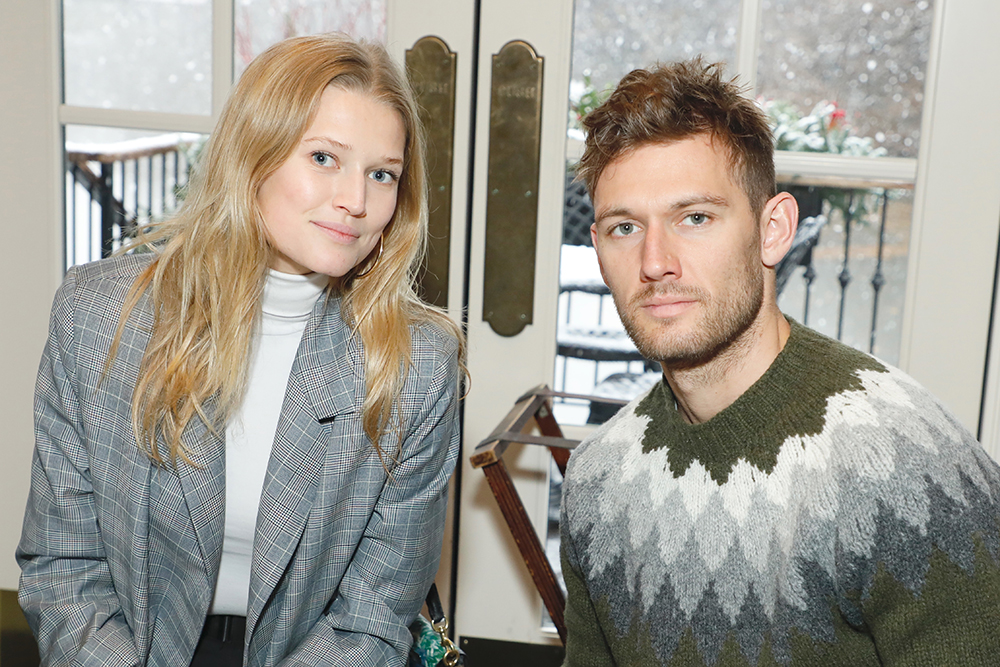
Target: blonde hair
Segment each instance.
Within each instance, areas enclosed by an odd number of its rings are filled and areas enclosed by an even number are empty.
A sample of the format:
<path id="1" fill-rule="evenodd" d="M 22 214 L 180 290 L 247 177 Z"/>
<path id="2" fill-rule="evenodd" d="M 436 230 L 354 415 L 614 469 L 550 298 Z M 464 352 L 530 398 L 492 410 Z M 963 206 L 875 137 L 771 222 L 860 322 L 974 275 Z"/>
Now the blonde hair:
<path id="1" fill-rule="evenodd" d="M 135 280 L 120 318 L 112 359 L 128 318 L 144 293 L 149 295 L 154 318 L 153 333 L 143 359 L 132 402 L 133 429 L 139 444 L 157 464 L 191 459 L 180 437 L 193 418 L 200 418 L 210 430 L 219 427 L 240 406 L 248 380 L 249 355 L 272 249 L 257 201 L 258 188 L 289 156 L 313 120 L 323 91 L 331 85 L 366 94 L 397 111 L 405 128 L 406 144 L 395 213 L 385 229 L 380 258 L 376 251 L 341 278 L 331 280 L 331 294 L 341 298 L 343 317 L 363 343 L 365 379 L 363 427 L 385 465 L 385 453 L 380 446 L 410 365 L 411 327 L 425 322 L 435 325 L 460 340 L 460 364 L 465 345 L 460 330 L 444 313 L 418 300 L 413 282 L 425 248 L 427 229 L 427 202 L 423 136 L 410 86 L 381 45 L 355 41 L 339 33 L 290 38 L 271 47 L 251 63 L 232 92 L 194 173 L 186 200 L 176 217 L 141 234 L 133 245 L 152 245 L 157 256 Z M 161 439 L 168 451 L 159 451 Z"/>

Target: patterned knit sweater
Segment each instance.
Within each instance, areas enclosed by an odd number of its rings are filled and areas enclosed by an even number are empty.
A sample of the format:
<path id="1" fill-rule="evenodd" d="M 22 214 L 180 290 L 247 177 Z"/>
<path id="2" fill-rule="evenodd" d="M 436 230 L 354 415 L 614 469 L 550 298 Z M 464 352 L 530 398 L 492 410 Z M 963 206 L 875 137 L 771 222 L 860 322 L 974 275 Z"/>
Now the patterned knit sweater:
<path id="1" fill-rule="evenodd" d="M 766 373 L 735 402 L 704 424 L 690 425 L 681 418 L 668 385 L 662 381 L 597 430 L 572 456 L 562 494 L 562 556 L 568 591 L 566 666 L 837 666 L 898 665 L 935 667 L 1000 665 L 1000 471 L 986 453 L 933 396 L 902 372 L 794 323 L 787 344 Z"/>

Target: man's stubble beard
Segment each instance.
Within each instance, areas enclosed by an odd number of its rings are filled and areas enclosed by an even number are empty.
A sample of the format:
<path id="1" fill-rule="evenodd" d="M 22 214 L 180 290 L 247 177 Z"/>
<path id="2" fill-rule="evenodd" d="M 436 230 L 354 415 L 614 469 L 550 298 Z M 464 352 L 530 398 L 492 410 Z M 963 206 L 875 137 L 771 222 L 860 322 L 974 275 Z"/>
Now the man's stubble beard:
<path id="1" fill-rule="evenodd" d="M 732 278 L 739 283 L 739 289 L 720 298 L 714 297 L 699 287 L 651 283 L 644 286 L 625 305 L 614 295 L 615 303 L 626 331 L 644 358 L 661 363 L 667 369 L 682 369 L 698 367 L 721 355 L 744 339 L 744 335 L 756 321 L 763 305 L 764 287 L 763 268 L 752 260 L 745 263 L 739 275 Z M 639 321 L 642 304 L 654 295 L 686 296 L 696 301 L 703 313 L 687 332 L 675 332 L 673 323 L 649 321 L 644 325 Z"/>

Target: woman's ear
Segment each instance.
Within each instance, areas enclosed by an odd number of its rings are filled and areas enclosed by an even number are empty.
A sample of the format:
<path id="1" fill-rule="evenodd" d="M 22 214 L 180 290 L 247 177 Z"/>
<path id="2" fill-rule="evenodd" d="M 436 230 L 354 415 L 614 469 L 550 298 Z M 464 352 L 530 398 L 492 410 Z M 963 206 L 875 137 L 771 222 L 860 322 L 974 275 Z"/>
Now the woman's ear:
<path id="1" fill-rule="evenodd" d="M 798 208 L 797 203 L 793 196 L 785 192 L 778 194 L 766 203 L 761 218 L 761 254 L 763 264 L 770 268 L 775 267 L 791 248 L 798 225 Z"/>

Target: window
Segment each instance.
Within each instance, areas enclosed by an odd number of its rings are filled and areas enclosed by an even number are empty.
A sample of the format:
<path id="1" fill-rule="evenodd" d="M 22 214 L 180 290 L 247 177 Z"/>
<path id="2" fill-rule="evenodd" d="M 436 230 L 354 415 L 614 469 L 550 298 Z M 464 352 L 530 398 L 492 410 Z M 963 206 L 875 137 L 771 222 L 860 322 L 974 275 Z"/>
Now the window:
<path id="1" fill-rule="evenodd" d="M 608 394 L 628 398 L 652 383 L 659 368 L 643 360 L 626 339 L 598 272 L 588 236 L 592 213 L 582 184 L 572 184 L 572 171 L 583 149 L 579 118 L 601 101 L 620 78 L 632 68 L 702 55 L 706 62 L 726 62 L 727 75 L 740 76 L 770 116 L 775 127 L 779 188 L 792 192 L 799 202 L 802 225 L 796 248 L 779 271 L 780 306 L 789 316 L 893 363 L 898 363 L 916 168 L 933 11 L 930 1 L 877 0 L 853 4 L 837 0 L 710 0 L 622 3 L 609 0 L 576 0 L 568 152 L 568 165 L 557 360 L 555 386 L 567 392 Z M 586 402 L 569 400 L 561 407 L 560 419 L 576 423 L 595 418 Z"/>

